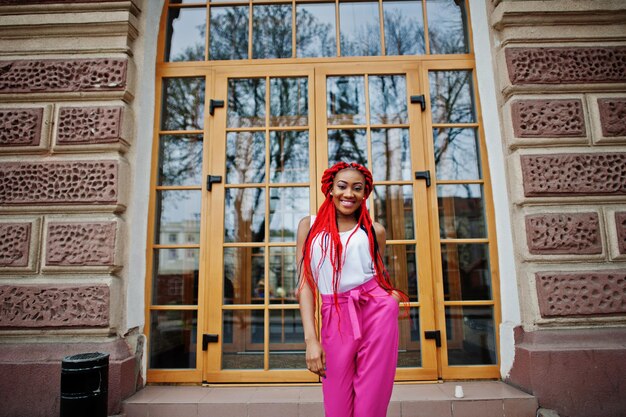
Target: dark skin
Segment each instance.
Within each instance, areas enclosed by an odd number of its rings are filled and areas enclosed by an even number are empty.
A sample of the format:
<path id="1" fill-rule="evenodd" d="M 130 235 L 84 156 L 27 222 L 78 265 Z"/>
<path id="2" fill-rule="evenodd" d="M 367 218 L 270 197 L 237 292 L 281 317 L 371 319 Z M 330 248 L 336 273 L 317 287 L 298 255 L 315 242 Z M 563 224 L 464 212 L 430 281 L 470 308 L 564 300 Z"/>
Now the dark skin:
<path id="1" fill-rule="evenodd" d="M 330 192 L 336 209 L 337 223 L 339 232 L 350 231 L 357 223 L 358 210 L 365 199 L 365 178 L 360 172 L 354 169 L 348 168 L 338 172 L 335 176 L 332 187 Z M 306 285 L 302 288 L 299 299 L 300 303 L 300 311 L 304 330 L 306 349 L 306 360 L 307 368 L 312 372 L 320 376 L 325 377 L 326 354 L 318 338 L 315 323 L 315 312 L 313 291 Z M 297 264 L 299 265 L 302 258 L 302 248 L 311 226 L 311 221 L 309 215 L 301 220 L 298 227 L 296 252 L 298 257 Z M 385 252 L 386 233 L 384 227 L 377 223 L 373 223 L 374 229 L 381 255 Z M 392 294 L 399 302 L 399 296 Z"/>

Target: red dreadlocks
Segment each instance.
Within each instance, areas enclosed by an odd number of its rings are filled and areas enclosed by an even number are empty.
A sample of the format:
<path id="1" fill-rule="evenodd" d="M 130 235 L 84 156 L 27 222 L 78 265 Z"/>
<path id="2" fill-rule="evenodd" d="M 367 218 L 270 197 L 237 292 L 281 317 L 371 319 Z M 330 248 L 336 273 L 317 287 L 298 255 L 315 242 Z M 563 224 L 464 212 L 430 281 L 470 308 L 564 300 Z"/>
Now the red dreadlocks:
<path id="1" fill-rule="evenodd" d="M 298 269 L 300 274 L 299 292 L 305 284 L 310 287 L 314 295 L 314 301 L 317 297 L 317 287 L 311 265 L 311 245 L 317 235 L 321 234 L 328 238 L 321 240 L 327 244 L 322 246 L 322 259 L 329 257 L 333 270 L 333 278 L 332 282 L 335 301 L 336 306 L 338 302 L 337 294 L 343 261 L 343 249 L 337 225 L 335 206 L 330 193 L 335 176 L 340 171 L 346 169 L 355 169 L 365 177 L 364 192 L 364 199 L 359 209 L 356 213 L 358 226 L 353 234 L 360 228 L 367 233 L 371 257 L 373 261 L 376 273 L 375 278 L 381 287 L 390 293 L 394 289 L 380 253 L 371 218 L 365 202 L 373 189 L 373 181 L 371 172 L 365 167 L 356 163 L 339 162 L 323 172 L 321 183 L 321 189 L 325 197 L 316 218 L 307 235 L 302 250 L 302 259 Z M 398 295 L 404 301 L 408 301 L 408 297 L 398 290 Z"/>

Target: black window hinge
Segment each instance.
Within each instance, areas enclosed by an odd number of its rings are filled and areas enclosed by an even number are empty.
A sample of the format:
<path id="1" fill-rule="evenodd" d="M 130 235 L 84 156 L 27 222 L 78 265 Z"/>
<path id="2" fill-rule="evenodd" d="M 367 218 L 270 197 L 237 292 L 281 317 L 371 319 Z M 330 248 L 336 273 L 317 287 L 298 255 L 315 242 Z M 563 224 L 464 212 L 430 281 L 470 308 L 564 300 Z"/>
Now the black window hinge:
<path id="1" fill-rule="evenodd" d="M 209 112 L 212 117 L 214 114 L 215 108 L 223 108 L 224 106 L 224 100 L 218 100 L 210 99 Z"/>
<path id="2" fill-rule="evenodd" d="M 426 186 L 429 187 L 430 187 L 431 183 L 431 180 L 430 171 L 426 170 L 428 171 L 416 171 L 415 174 L 415 179 L 424 179 L 426 182 Z"/>
<path id="3" fill-rule="evenodd" d="M 434 339 L 436 344 L 436 347 L 441 347 L 441 332 L 438 330 L 434 331 L 424 331 L 425 339 Z"/>
<path id="4" fill-rule="evenodd" d="M 426 107 L 425 96 L 423 95 L 414 95 L 410 96 L 410 101 L 412 104 L 419 103 L 422 111 L 425 111 Z"/>

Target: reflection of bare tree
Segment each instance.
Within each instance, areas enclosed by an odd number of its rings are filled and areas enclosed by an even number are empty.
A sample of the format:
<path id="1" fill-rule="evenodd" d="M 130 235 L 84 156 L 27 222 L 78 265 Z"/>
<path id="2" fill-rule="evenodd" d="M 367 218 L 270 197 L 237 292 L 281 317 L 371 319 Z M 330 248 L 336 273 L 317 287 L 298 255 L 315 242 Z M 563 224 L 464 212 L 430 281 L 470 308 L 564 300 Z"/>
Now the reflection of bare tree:
<path id="1" fill-rule="evenodd" d="M 419 22 L 404 14 L 401 9 L 394 9 L 384 12 L 385 41 L 386 55 L 398 55 L 421 54 L 425 51 L 425 43 L 424 28 Z"/>
<path id="2" fill-rule="evenodd" d="M 380 26 L 376 23 L 368 23 L 356 29 L 355 33 L 351 34 L 341 33 L 341 56 L 377 56 L 381 54 L 381 48 Z"/>
<path id="3" fill-rule="evenodd" d="M 236 6 L 232 7 L 211 7 L 210 30 L 210 47 L 209 58 L 212 60 L 235 60 L 248 58 L 248 6 Z"/>
<path id="4" fill-rule="evenodd" d="M 291 22 L 292 4 L 285 5 L 266 5 L 253 7 L 253 58 L 289 58 L 292 54 L 292 31 Z"/>
<path id="5" fill-rule="evenodd" d="M 314 57 L 319 56 L 330 57 L 336 55 L 336 46 L 334 25 L 321 23 L 314 15 L 307 10 L 302 6 L 298 10 L 296 24 L 297 29 L 296 36 L 296 43 L 299 57 Z"/>
<path id="6" fill-rule="evenodd" d="M 468 52 L 467 13 L 464 0 L 454 0 L 454 4 L 451 2 L 438 2 L 428 6 L 429 10 L 428 21 L 429 19 L 429 34 L 431 54 L 455 54 Z M 430 7 L 432 7 L 433 13 L 431 13 Z"/>

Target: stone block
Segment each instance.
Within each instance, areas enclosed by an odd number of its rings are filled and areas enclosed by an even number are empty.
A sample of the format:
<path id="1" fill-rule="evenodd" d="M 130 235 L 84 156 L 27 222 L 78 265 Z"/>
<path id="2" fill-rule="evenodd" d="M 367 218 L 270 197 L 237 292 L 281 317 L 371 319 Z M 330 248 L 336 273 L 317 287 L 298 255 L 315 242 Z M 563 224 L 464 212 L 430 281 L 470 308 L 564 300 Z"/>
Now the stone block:
<path id="1" fill-rule="evenodd" d="M 604 137 L 609 137 L 626 136 L 626 98 L 619 99 L 617 98 L 603 98 L 597 100 L 600 118 L 602 133 Z"/>
<path id="2" fill-rule="evenodd" d="M 128 60 L 113 58 L 95 58 L 93 59 L 58 60 L 22 60 L 0 61 L 0 94 L 13 93 L 49 93 L 101 91 L 122 90 L 126 87 L 127 69 Z"/>
<path id="3" fill-rule="evenodd" d="M 0 147 L 31 146 L 38 146 L 41 141 L 44 109 L 41 107 L 33 108 L 0 108 Z"/>
<path id="4" fill-rule="evenodd" d="M 52 222 L 47 225 L 46 256 L 45 264 L 59 266 L 91 266 L 114 265 L 114 260 L 117 226 L 115 222 L 83 223 Z"/>
<path id="5" fill-rule="evenodd" d="M 626 271 L 605 271 L 603 272 L 540 272 L 536 274 L 536 285 L 540 311 L 542 317 L 562 317 L 608 315 L 622 314 L 626 313 Z"/>
<path id="6" fill-rule="evenodd" d="M 530 254 L 540 255 L 554 255 L 558 254 L 575 255 L 602 254 L 602 242 L 600 230 L 599 217 L 596 212 L 589 213 L 549 213 L 529 215 L 525 219 L 527 242 Z"/>
<path id="7" fill-rule="evenodd" d="M 510 82 L 515 85 L 522 84 L 555 84 L 620 83 L 626 82 L 626 46 L 618 46 L 616 47 L 510 47 L 505 49 L 505 58 Z"/>
<path id="8" fill-rule="evenodd" d="M 40 219 L 37 217 L 2 217 L 0 224 L 0 274 L 15 274 L 16 272 L 29 273 L 36 272 L 38 267 L 39 245 L 35 237 L 39 236 L 40 224 Z"/>
<path id="9" fill-rule="evenodd" d="M 117 106 L 112 106 L 106 107 L 61 107 L 59 110 L 56 137 L 56 144 L 60 145 L 91 144 L 117 142 L 121 139 L 121 123 L 123 107 Z"/>
<path id="10" fill-rule="evenodd" d="M 616 152 L 612 153 L 568 153 L 520 155 L 521 172 L 523 179 L 523 192 L 525 197 L 584 196 L 621 196 L 626 195 L 626 153 Z"/>
<path id="11" fill-rule="evenodd" d="M 114 160 L 79 160 L 73 161 L 38 162 L 23 161 L 19 162 L 0 162 L 0 205 L 8 206 L 15 205 L 66 204 L 70 205 L 79 204 L 114 204 L 118 203 L 120 193 L 118 189 L 119 184 L 119 162 Z"/>
<path id="12" fill-rule="evenodd" d="M 0 285 L 0 329 L 62 328 L 67 327 L 75 328 L 88 327 L 105 327 L 109 325 L 109 309 L 110 293 L 108 285 L 48 285 Z"/>
<path id="13" fill-rule="evenodd" d="M 616 235 L 617 233 L 618 249 L 620 254 L 626 255 L 626 212 L 615 212 Z"/>
<path id="14" fill-rule="evenodd" d="M 515 136 L 522 138 L 580 137 L 585 137 L 586 133 L 582 100 L 578 99 L 551 99 L 547 100 L 531 99 L 515 100 L 511 105 L 512 119 Z"/>

